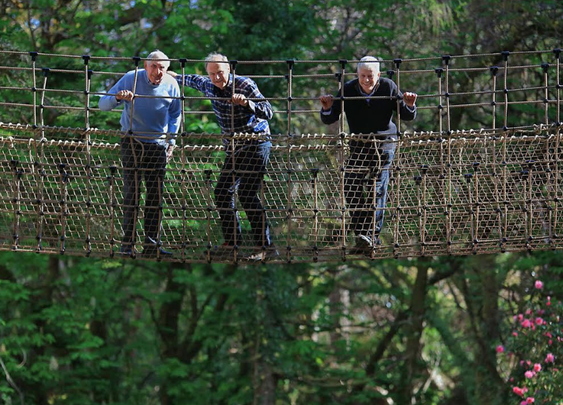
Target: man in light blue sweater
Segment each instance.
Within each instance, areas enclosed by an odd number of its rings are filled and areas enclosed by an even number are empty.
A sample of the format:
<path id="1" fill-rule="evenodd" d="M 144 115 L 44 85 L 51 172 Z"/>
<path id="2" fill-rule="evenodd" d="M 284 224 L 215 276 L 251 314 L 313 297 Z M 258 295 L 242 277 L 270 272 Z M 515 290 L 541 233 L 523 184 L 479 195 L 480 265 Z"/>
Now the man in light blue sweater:
<path id="1" fill-rule="evenodd" d="M 120 252 L 126 255 L 133 255 L 136 238 L 136 224 L 139 207 L 141 180 L 144 176 L 146 191 L 146 203 L 144 211 L 144 228 L 145 234 L 143 255 L 149 257 L 171 256 L 171 253 L 161 248 L 160 230 L 162 217 L 162 207 L 163 185 L 167 161 L 171 158 L 181 120 L 181 96 L 177 82 L 166 73 L 170 64 L 166 55 L 158 50 L 149 54 L 144 64 L 144 68 L 126 73 L 109 91 L 107 95 L 101 97 L 99 104 L 101 110 L 108 111 L 120 105 L 124 105 L 120 123 L 124 134 L 121 141 L 121 157 L 123 169 L 123 237 Z"/>

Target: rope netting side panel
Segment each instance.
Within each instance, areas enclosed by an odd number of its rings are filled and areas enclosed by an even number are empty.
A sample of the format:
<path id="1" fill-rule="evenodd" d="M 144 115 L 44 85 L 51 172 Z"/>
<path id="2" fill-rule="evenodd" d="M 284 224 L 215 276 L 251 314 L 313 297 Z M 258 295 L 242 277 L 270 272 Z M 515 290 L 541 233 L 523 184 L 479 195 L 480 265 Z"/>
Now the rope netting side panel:
<path id="1" fill-rule="evenodd" d="M 232 77 L 243 75 L 256 81 L 266 99 L 271 104 L 270 135 L 235 133 L 235 106 L 228 97 L 211 97 L 182 84 L 178 96 L 166 97 L 137 92 L 144 59 L 0 51 L 0 190 L 0 250 L 113 257 L 124 252 L 140 252 L 151 243 L 173 253 L 174 257 L 155 255 L 159 259 L 190 262 L 235 262 L 264 251 L 270 237 L 278 254 L 271 260 L 299 262 L 434 255 L 460 255 L 561 248 L 561 105 L 560 50 L 381 60 L 381 77 L 392 79 L 402 91 L 417 92 L 417 116 L 412 122 L 399 97 L 390 95 L 340 97 L 335 94 L 356 77 L 354 61 L 230 61 Z M 123 103 L 111 111 L 101 107 L 103 97 L 116 97 L 108 91 L 127 71 L 134 75 L 133 98 L 127 108 L 140 110 L 163 99 L 181 102 L 181 121 L 174 152 L 170 158 L 157 143 L 167 143 L 175 134 L 148 131 L 142 135 L 120 131 Z M 329 126 L 321 124 L 319 96 L 330 93 L 341 110 L 358 101 L 367 103 L 390 102 L 394 107 L 392 130 L 375 134 L 351 134 L 345 113 Z M 177 73 L 206 75 L 200 60 L 171 59 L 172 67 Z M 220 128 L 210 101 L 225 103 L 224 108 L 232 129 Z M 358 231 L 371 236 L 370 249 L 358 249 Z M 259 146 L 271 142 L 271 150 Z M 477 126 L 482 130 L 463 130 Z"/>
<path id="2" fill-rule="evenodd" d="M 453 254 L 458 255 L 510 251 L 561 248 L 561 176 L 556 172 L 560 158 L 560 127 L 541 127 L 534 131 L 467 131 L 441 137 L 436 133 L 406 134 L 400 142 L 401 160 L 391 167 L 389 193 L 381 242 L 369 255 L 374 258 Z M 123 213 L 123 174 L 118 143 L 103 142 L 110 132 L 100 133 L 61 128 L 40 128 L 0 124 L 4 132 L 13 135 L 0 137 L 0 183 L 3 190 L 0 205 L 0 249 L 102 256 L 112 256 L 120 248 Z M 263 190 L 264 208 L 282 261 L 340 260 L 354 256 L 354 238 L 346 230 L 352 212 L 342 194 L 342 159 L 346 159 L 349 142 L 381 142 L 361 136 L 305 135 L 279 138 L 272 150 Z M 162 210 L 162 246 L 175 252 L 174 260 L 197 261 L 214 260 L 206 254 L 222 244 L 221 224 L 213 192 L 225 158 L 221 137 L 187 133 L 178 140 L 178 149 L 166 172 Z M 237 254 L 241 256 L 256 249 L 246 217 L 252 213 L 241 211 L 243 231 Z M 142 236 L 145 201 L 140 201 L 136 230 Z M 364 180 L 367 190 L 375 190 L 373 173 L 366 173 Z M 368 205 L 354 208 L 376 216 L 378 207 Z"/>

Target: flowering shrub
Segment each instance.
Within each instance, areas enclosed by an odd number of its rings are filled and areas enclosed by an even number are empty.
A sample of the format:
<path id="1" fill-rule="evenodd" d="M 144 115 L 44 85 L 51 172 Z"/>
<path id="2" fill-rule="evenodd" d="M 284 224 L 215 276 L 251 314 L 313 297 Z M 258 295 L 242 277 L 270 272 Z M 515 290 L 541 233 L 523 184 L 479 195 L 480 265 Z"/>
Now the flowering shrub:
<path id="1" fill-rule="evenodd" d="M 563 313 L 563 307 L 560 301 L 556 303 L 543 291 L 544 285 L 542 281 L 536 280 L 527 302 L 525 311 L 513 316 L 513 331 L 507 342 L 506 346 L 497 346 L 496 351 L 502 356 L 507 356 L 503 359 L 512 366 L 510 381 L 513 394 L 518 397 L 514 403 L 522 405 L 532 404 L 563 405 L 563 373 L 560 369 L 563 365 L 563 334 L 561 320 Z"/>

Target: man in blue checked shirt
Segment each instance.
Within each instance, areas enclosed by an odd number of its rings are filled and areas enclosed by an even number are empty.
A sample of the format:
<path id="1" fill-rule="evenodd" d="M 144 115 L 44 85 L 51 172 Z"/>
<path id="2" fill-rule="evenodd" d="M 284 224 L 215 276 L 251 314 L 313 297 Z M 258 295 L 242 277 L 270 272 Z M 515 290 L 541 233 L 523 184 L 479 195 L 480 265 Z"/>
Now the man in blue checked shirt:
<path id="1" fill-rule="evenodd" d="M 260 134 L 259 139 L 222 139 L 227 153 L 215 190 L 215 200 L 220 216 L 224 241 L 223 248 L 231 249 L 241 244 L 242 240 L 240 221 L 236 209 L 235 196 L 236 192 L 251 225 L 254 242 L 260 251 L 249 256 L 248 260 L 264 260 L 279 255 L 272 243 L 269 225 L 259 196 L 271 149 L 270 130 L 268 122 L 273 116 L 272 107 L 262 94 L 253 80 L 240 76 L 233 76 L 230 71 L 230 65 L 227 57 L 218 53 L 210 53 L 204 61 L 208 77 L 192 74 L 183 76 L 169 71 L 170 75 L 176 78 L 178 83 L 196 89 L 211 98 L 211 103 L 222 133 L 227 136 L 237 134 Z"/>

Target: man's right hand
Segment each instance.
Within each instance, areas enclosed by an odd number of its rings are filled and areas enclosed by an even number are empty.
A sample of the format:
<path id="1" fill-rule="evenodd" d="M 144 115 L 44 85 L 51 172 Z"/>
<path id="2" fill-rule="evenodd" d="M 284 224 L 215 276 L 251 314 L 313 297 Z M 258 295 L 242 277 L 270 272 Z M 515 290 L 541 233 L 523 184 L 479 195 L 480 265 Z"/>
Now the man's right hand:
<path id="1" fill-rule="evenodd" d="M 132 100 L 134 95 L 131 91 L 127 90 L 121 90 L 116 94 L 115 98 L 119 101 L 121 100 L 130 101 Z"/>
<path id="2" fill-rule="evenodd" d="M 331 95 L 322 95 L 320 98 L 320 100 L 323 110 L 330 110 L 333 104 L 333 96 Z"/>

